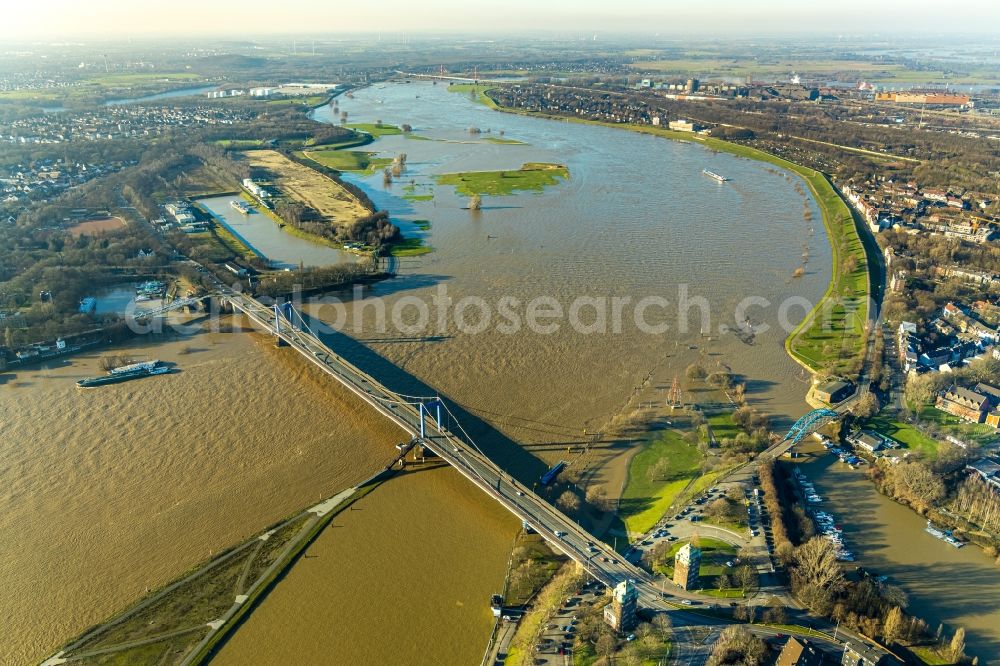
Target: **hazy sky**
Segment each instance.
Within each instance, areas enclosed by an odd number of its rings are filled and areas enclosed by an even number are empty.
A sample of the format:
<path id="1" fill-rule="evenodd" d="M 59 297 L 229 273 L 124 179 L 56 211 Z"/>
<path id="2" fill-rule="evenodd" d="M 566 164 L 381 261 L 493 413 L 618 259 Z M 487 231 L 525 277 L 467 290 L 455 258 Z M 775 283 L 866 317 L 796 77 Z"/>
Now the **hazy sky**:
<path id="1" fill-rule="evenodd" d="M 953 3 L 924 0 L 683 0 L 628 0 L 619 3 L 602 0 L 335 0 L 117 0 L 8 0 L 0 11 L 0 34 L 14 38 L 43 38 L 73 35 L 117 37 L 173 34 L 238 33 L 257 35 L 270 33 L 395 32 L 441 32 L 544 31 L 700 33 L 746 31 L 765 32 L 840 32 L 853 34 L 878 32 L 997 33 L 1000 25 L 1000 2 L 987 0 L 959 0 Z"/>

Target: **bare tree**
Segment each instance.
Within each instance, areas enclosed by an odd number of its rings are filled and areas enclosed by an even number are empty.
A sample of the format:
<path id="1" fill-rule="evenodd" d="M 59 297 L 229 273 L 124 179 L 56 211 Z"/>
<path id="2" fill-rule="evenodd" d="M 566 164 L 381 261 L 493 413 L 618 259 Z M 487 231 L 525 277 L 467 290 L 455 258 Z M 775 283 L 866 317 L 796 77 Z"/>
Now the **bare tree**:
<path id="1" fill-rule="evenodd" d="M 660 458 L 648 471 L 649 480 L 652 482 L 666 480 L 670 472 L 670 466 L 669 461 L 665 458 Z"/>
<path id="2" fill-rule="evenodd" d="M 758 575 L 756 570 L 747 563 L 737 568 L 735 575 L 735 580 L 739 583 L 743 595 L 746 595 L 747 590 L 757 586 L 758 580 Z"/>
<path id="3" fill-rule="evenodd" d="M 559 497 L 556 502 L 558 507 L 564 511 L 569 513 L 573 513 L 579 510 L 581 504 L 579 496 L 572 491 L 567 489 Z"/>
<path id="4" fill-rule="evenodd" d="M 744 625 L 733 625 L 723 629 L 708 661 L 708 666 L 720 666 L 724 664 L 741 664 L 741 666 L 758 666 L 763 663 L 767 650 L 766 646 L 762 640 L 751 633 Z"/>
<path id="5" fill-rule="evenodd" d="M 690 380 L 703 379 L 706 377 L 706 370 L 700 365 L 696 363 L 689 364 L 685 371 L 686 378 Z"/>
<path id="6" fill-rule="evenodd" d="M 843 585 L 844 579 L 842 570 L 836 559 L 836 552 L 832 543 L 822 537 L 814 537 L 796 549 L 794 554 L 793 585 L 798 596 L 813 611 L 824 614 L 828 609 L 833 596 Z"/>
<path id="7" fill-rule="evenodd" d="M 764 622 L 772 624 L 783 624 L 787 623 L 787 610 L 778 597 L 772 596 L 767 603 L 767 610 L 764 611 L 763 616 Z"/>
<path id="8" fill-rule="evenodd" d="M 872 392 L 866 392 L 855 406 L 853 410 L 856 416 L 863 419 L 870 418 L 876 415 L 880 411 L 880 406 L 877 398 Z"/>
<path id="9" fill-rule="evenodd" d="M 608 628 L 607 630 L 602 631 L 596 642 L 596 650 L 598 654 L 608 660 L 612 658 L 616 650 L 617 642 L 614 636 Z"/>
<path id="10" fill-rule="evenodd" d="M 950 655 L 953 661 L 957 662 L 964 658 L 965 644 L 965 629 L 959 626 L 950 643 Z"/>
<path id="11" fill-rule="evenodd" d="M 651 621 L 652 626 L 655 631 L 663 641 L 668 640 L 672 634 L 672 623 L 668 614 L 664 612 L 656 614 Z"/>
<path id="12" fill-rule="evenodd" d="M 898 639 L 902 635 L 903 627 L 903 614 L 900 606 L 893 606 L 888 612 L 885 617 L 883 627 L 883 635 L 887 643 L 891 643 Z"/>

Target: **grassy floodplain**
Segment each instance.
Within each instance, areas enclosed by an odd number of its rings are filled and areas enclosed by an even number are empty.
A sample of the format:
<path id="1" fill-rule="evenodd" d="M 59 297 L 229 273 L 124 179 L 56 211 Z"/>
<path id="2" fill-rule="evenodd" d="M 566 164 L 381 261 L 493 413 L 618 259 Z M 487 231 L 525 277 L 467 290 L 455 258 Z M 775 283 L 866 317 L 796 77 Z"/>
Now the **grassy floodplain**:
<path id="1" fill-rule="evenodd" d="M 403 130 L 399 126 L 383 123 L 353 123 L 344 125 L 351 129 L 368 134 L 376 138 L 386 136 L 403 134 Z"/>
<path id="2" fill-rule="evenodd" d="M 699 475 L 702 456 L 697 447 L 686 442 L 679 431 L 670 429 L 651 439 L 642 450 L 637 453 L 629 465 L 628 477 L 619 506 L 619 513 L 629 534 L 639 534 L 648 531 L 667 511 L 675 500 Z M 661 476 L 654 476 L 654 467 L 661 459 L 669 461 L 669 471 Z"/>
<path id="3" fill-rule="evenodd" d="M 504 145 L 527 145 L 526 142 L 515 139 L 511 139 L 503 137 L 488 137 L 484 140 L 488 143 Z"/>
<path id="4" fill-rule="evenodd" d="M 360 151 L 323 148 L 322 149 L 302 151 L 301 155 L 326 167 L 340 171 L 362 172 L 371 173 L 388 166 L 393 162 L 390 158 L 376 158 L 373 153 L 366 151 Z"/>
<path id="5" fill-rule="evenodd" d="M 495 109 L 499 108 L 495 102 L 487 95 L 487 91 L 493 86 L 483 84 L 465 83 L 451 83 L 448 87 L 449 92 L 469 94 L 476 102 Z"/>
<path id="6" fill-rule="evenodd" d="M 325 510 L 307 509 L 247 541 L 226 551 L 158 591 L 151 594 L 123 613 L 94 629 L 64 648 L 64 657 L 89 664 L 128 665 L 142 663 L 179 663 L 182 656 L 194 664 L 208 663 L 217 645 L 238 628 L 242 621 L 337 515 L 376 488 L 393 473 L 383 472 L 358 487 L 349 489 L 327 500 Z M 208 619 L 219 622 L 218 626 L 209 626 Z"/>
<path id="7" fill-rule="evenodd" d="M 863 353 L 870 291 L 867 256 L 851 211 L 824 174 L 758 149 L 714 138 L 650 126 L 612 123 L 558 115 L 495 107 L 503 111 L 560 120 L 629 130 L 703 145 L 711 149 L 772 164 L 797 175 L 806 181 L 820 209 L 832 248 L 833 266 L 831 281 L 823 297 L 788 336 L 785 341 L 786 352 L 811 373 L 827 372 L 831 374 L 846 373 L 851 361 Z"/>
<path id="8" fill-rule="evenodd" d="M 437 184 L 454 186 L 459 194 L 469 196 L 476 194 L 500 196 L 513 194 L 519 191 L 541 191 L 546 187 L 558 184 L 562 180 L 569 177 L 568 169 L 563 165 L 547 163 L 525 163 L 517 170 L 460 172 L 436 175 Z"/>
<path id="9" fill-rule="evenodd" d="M 422 238 L 405 238 L 392 244 L 391 255 L 397 257 L 408 257 L 424 255 L 433 252 L 433 248 L 429 246 L 425 245 Z"/>

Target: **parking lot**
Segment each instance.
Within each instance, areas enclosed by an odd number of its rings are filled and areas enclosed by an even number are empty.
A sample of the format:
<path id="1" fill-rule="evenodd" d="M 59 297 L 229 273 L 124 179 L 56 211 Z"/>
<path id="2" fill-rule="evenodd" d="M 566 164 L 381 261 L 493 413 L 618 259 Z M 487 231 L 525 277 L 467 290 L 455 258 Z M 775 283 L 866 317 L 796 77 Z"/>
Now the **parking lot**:
<path id="1" fill-rule="evenodd" d="M 590 581 L 574 595 L 565 599 L 545 628 L 536 647 L 536 656 L 533 662 L 536 666 L 547 664 L 563 666 L 572 663 L 572 651 L 575 628 L 578 623 L 578 614 L 584 609 L 592 606 L 604 597 L 606 587 L 595 581 Z"/>

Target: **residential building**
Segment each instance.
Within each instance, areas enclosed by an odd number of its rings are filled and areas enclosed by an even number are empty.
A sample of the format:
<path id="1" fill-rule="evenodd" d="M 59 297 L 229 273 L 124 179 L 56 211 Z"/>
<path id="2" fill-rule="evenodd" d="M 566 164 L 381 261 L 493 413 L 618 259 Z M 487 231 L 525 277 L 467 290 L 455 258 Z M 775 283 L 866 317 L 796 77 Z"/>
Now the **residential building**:
<path id="1" fill-rule="evenodd" d="M 873 454 L 886 449 L 895 449 L 900 447 L 900 444 L 894 440 L 879 433 L 867 430 L 863 430 L 853 432 L 846 437 L 847 441 L 856 447 L 863 449 L 868 452 Z"/>
<path id="2" fill-rule="evenodd" d="M 860 643 L 855 644 L 850 642 L 845 644 L 844 651 L 842 655 L 842 666 L 889 666 L 900 663 L 887 653 L 876 650 L 864 644 Z"/>
<path id="3" fill-rule="evenodd" d="M 795 637 L 790 637 L 775 662 L 776 666 L 820 666 L 823 662 L 823 653 L 817 649 L 805 639 L 799 639 Z"/>
<path id="4" fill-rule="evenodd" d="M 986 413 L 991 405 L 987 396 L 968 389 L 953 385 L 937 397 L 935 406 L 939 409 L 955 416 L 974 423 L 984 423 Z"/>

